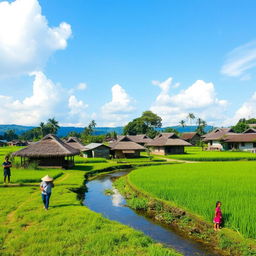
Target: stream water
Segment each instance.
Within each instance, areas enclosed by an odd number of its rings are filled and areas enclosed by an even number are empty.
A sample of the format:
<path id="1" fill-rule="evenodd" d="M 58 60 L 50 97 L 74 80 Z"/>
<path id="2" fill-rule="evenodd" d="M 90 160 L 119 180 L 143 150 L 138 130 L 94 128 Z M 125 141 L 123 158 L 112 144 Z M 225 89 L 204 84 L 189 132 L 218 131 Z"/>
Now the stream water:
<path id="1" fill-rule="evenodd" d="M 174 249 L 186 256 L 209 256 L 218 255 L 210 253 L 200 244 L 187 239 L 179 235 L 175 231 L 168 227 L 155 222 L 151 219 L 126 206 L 126 200 L 118 191 L 118 190 L 112 187 L 113 178 L 120 177 L 130 172 L 132 170 L 127 170 L 123 171 L 120 171 L 113 173 L 106 174 L 86 183 L 88 190 L 85 195 L 84 205 L 96 212 L 103 214 L 103 216 L 111 220 L 117 221 L 140 231 L 149 236 L 154 240 Z M 103 193 L 107 189 L 113 189 L 114 194 L 110 196 Z"/>

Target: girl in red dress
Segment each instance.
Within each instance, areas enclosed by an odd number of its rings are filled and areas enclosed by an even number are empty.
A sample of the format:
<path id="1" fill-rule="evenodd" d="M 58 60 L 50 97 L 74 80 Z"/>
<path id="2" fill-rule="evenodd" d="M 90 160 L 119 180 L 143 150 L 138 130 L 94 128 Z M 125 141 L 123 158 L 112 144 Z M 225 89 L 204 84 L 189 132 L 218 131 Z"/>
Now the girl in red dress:
<path id="1" fill-rule="evenodd" d="M 219 201 L 217 201 L 216 206 L 214 220 L 213 218 L 214 225 L 214 229 L 215 231 L 220 230 L 220 225 L 222 222 L 222 214 L 220 206 L 221 208 L 221 202 Z"/>

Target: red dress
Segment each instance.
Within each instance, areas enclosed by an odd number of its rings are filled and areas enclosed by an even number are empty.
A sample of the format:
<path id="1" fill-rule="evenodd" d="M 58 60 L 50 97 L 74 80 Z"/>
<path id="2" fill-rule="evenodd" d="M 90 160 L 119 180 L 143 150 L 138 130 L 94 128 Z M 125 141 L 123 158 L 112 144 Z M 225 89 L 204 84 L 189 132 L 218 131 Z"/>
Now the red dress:
<path id="1" fill-rule="evenodd" d="M 216 207 L 215 211 L 215 215 L 214 220 L 213 218 L 214 223 L 219 224 L 222 222 L 222 213 L 220 207 Z"/>

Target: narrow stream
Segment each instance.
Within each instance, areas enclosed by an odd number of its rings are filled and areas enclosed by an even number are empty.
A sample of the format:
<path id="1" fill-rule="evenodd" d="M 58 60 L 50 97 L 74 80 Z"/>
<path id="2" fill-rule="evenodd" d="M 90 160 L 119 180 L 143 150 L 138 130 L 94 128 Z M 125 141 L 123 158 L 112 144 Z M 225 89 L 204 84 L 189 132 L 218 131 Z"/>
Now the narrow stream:
<path id="1" fill-rule="evenodd" d="M 168 227 L 155 222 L 151 219 L 141 215 L 132 209 L 126 206 L 126 201 L 122 195 L 114 188 L 114 194 L 110 196 L 105 195 L 104 192 L 107 189 L 112 189 L 113 178 L 123 176 L 130 172 L 130 170 L 125 170 L 103 175 L 91 181 L 86 184 L 88 191 L 85 195 L 84 205 L 96 212 L 103 214 L 103 216 L 111 220 L 117 221 L 140 231 L 149 236 L 154 240 L 174 249 L 186 256 L 210 256 L 217 255 L 208 252 L 201 244 L 188 240 L 179 235 Z"/>

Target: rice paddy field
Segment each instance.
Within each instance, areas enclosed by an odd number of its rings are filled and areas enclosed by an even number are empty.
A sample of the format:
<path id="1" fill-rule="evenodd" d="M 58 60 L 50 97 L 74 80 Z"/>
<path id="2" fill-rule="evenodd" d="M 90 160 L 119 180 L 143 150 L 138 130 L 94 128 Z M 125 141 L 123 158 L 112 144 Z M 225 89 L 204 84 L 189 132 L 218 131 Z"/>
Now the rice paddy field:
<path id="1" fill-rule="evenodd" d="M 173 159 L 183 160 L 194 161 L 234 161 L 245 160 L 256 161 L 256 155 L 255 153 L 245 152 L 241 152 L 221 151 L 203 151 L 202 148 L 198 147 L 186 147 L 185 150 L 185 154 L 180 154 L 163 156 L 163 157 Z"/>
<path id="2" fill-rule="evenodd" d="M 57 256 L 61 255 L 96 256 L 111 256 L 115 255 L 122 256 L 181 256 L 179 254 L 170 249 L 166 249 L 160 244 L 156 244 L 148 237 L 143 234 L 127 226 L 109 220 L 81 205 L 78 195 L 73 192 L 83 188 L 85 174 L 118 165 L 107 161 L 100 161 L 83 163 L 80 158 L 76 158 L 78 162 L 75 168 L 71 170 L 49 169 L 30 170 L 12 168 L 12 184 L 9 186 L 0 185 L 0 256 L 21 255 L 27 256 L 36 255 L 46 255 Z M 55 187 L 52 194 L 49 211 L 43 209 L 39 187 L 40 178 L 47 174 L 51 175 L 55 177 Z M 0 148 L 0 161 L 3 161 L 4 155 L 9 152 L 18 148 L 10 147 L 5 148 Z"/>
<path id="3" fill-rule="evenodd" d="M 128 177 L 130 182 L 139 189 L 155 197 L 168 201 L 201 217 L 207 221 L 212 222 L 213 218 L 216 200 L 222 201 L 222 208 L 224 215 L 225 226 L 239 232 L 245 237 L 252 238 L 256 238 L 256 162 L 245 162 L 214 162 L 200 163 L 196 164 L 192 163 L 155 167 L 140 168 L 130 173 Z"/>

